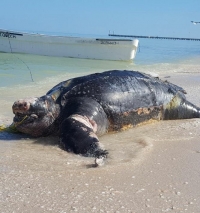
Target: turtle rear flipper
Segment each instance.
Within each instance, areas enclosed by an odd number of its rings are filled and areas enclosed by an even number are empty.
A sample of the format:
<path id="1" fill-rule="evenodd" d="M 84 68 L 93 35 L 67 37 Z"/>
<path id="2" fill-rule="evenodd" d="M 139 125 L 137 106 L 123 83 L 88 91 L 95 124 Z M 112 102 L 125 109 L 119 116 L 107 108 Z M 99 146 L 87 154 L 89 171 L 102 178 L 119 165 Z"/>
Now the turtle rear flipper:
<path id="1" fill-rule="evenodd" d="M 164 106 L 164 110 L 163 119 L 166 120 L 184 119 L 199 118 L 200 118 L 200 108 L 198 107 L 186 100 L 184 96 L 178 92 L 169 103 Z"/>

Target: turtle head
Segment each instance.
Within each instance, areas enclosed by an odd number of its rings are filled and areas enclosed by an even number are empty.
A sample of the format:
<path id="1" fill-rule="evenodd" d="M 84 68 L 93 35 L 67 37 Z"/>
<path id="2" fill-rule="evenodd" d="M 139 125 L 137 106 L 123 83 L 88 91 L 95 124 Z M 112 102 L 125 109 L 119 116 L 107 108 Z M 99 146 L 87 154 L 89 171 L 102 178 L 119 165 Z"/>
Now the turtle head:
<path id="1" fill-rule="evenodd" d="M 17 130 L 23 133 L 31 135 L 36 137 L 41 136 L 43 136 L 54 133 L 54 128 L 52 128 L 55 122 L 55 121 L 58 117 L 60 110 L 60 109 L 59 105 L 55 103 L 54 99 L 50 96 L 46 95 L 38 98 L 31 98 L 21 99 L 17 101 L 15 101 L 12 107 L 14 115 L 13 123 Z"/>

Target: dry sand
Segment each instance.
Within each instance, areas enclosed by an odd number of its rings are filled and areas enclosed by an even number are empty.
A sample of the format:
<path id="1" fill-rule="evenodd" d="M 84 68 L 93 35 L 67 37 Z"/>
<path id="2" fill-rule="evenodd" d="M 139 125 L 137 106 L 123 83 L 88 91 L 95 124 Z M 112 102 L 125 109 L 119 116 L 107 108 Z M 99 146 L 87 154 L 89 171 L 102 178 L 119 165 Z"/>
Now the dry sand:
<path id="1" fill-rule="evenodd" d="M 57 138 L 44 138 L 35 140 L 31 139 L 23 139 L 19 136 L 15 136 L 9 140 L 7 133 L 1 134 L 0 148 L 0 212 L 8 213 L 15 212 L 19 213 L 26 212 L 57 212 L 62 213 L 67 212 L 118 212 L 149 213 L 172 212 L 178 213 L 181 212 L 196 213 L 200 212 L 200 131 L 200 119 L 192 119 L 189 120 L 163 121 L 145 125 L 123 132 L 116 134 L 106 135 L 100 139 L 105 146 L 110 152 L 110 158 L 105 166 L 98 168 L 92 168 L 93 159 L 73 155 L 59 149 L 54 142 Z M 167 80 L 182 86 L 187 90 L 189 100 L 200 106 L 200 75 L 196 74 L 179 73 L 168 76 Z"/>

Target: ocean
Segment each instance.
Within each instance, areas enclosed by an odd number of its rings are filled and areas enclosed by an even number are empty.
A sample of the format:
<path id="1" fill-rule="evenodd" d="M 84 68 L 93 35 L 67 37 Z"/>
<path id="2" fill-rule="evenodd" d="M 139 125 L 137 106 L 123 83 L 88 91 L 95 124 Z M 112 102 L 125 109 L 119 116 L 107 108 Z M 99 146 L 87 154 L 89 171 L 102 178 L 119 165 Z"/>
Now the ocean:
<path id="1" fill-rule="evenodd" d="M 200 42 L 190 41 L 145 39 L 140 39 L 138 51 L 134 61 L 128 62 L 95 60 L 68 58 L 50 57 L 22 54 L 0 53 L 0 124 L 8 125 L 12 123 L 13 114 L 11 108 L 14 101 L 21 98 L 36 96 L 42 96 L 50 89 L 59 82 L 75 77 L 97 72 L 102 72 L 108 70 L 118 69 L 123 70 L 135 70 L 148 73 L 165 78 L 170 78 L 169 73 L 179 74 L 190 73 L 199 73 L 200 59 Z M 28 149 L 31 143 L 32 149 L 36 151 L 41 148 L 42 142 L 38 149 L 38 143 L 34 145 L 35 139 L 24 139 L 19 142 L 18 137 L 14 134 L 0 132 L 0 149 L 4 150 L 2 147 L 6 148 L 8 141 L 10 146 L 17 146 L 18 149 Z M 112 150 L 114 146 L 113 143 L 115 143 L 115 148 L 120 145 L 120 141 L 122 136 L 131 141 L 127 147 L 126 151 L 131 150 L 128 148 L 132 147 L 133 153 L 138 152 L 140 145 L 133 147 L 131 136 L 132 133 L 129 132 L 125 133 L 117 134 L 114 136 L 107 136 L 103 139 L 109 148 Z M 125 154 L 122 154 L 121 158 L 116 159 L 116 161 L 123 161 L 127 158 Z M 45 141 L 48 139 L 38 139 L 40 140 Z M 113 142 L 113 140 L 117 140 L 118 142 Z M 147 141 L 147 147 L 150 142 Z M 50 148 L 49 152 L 53 152 Z M 134 154 L 129 155 L 133 156 Z"/>
<path id="2" fill-rule="evenodd" d="M 27 85 L 41 83 L 45 84 L 45 81 L 55 81 L 55 79 L 62 80 L 77 76 L 97 72 L 101 72 L 105 70 L 118 69 L 125 69 L 152 72 L 159 72 L 166 71 L 171 68 L 176 72 L 178 66 L 178 69 L 184 69 L 185 65 L 190 66 L 194 65 L 195 66 L 200 63 L 199 56 L 200 58 L 200 42 L 196 41 L 166 40 L 154 39 L 140 39 L 138 51 L 135 59 L 131 62 L 108 61 L 98 60 L 78 59 L 68 58 L 50 57 L 22 54 L 18 54 L 0 53 L 0 88 L 6 87 L 10 88 L 17 85 L 20 87 Z M 181 65 L 184 65 L 182 68 Z"/>

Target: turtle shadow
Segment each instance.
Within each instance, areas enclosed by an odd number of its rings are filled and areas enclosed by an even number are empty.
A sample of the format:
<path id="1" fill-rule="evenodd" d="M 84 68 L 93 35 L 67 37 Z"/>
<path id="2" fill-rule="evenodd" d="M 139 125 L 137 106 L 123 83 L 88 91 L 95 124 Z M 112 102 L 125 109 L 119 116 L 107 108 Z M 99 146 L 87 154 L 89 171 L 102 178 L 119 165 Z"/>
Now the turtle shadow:
<path id="1" fill-rule="evenodd" d="M 25 138 L 29 138 L 27 135 L 18 133 L 12 133 L 5 131 L 1 131 L 0 134 L 0 140 L 10 141 L 15 140 L 20 140 Z"/>
<path id="2" fill-rule="evenodd" d="M 33 144 L 50 145 L 54 146 L 57 145 L 58 147 L 59 143 L 58 137 L 54 136 L 40 137 L 39 138 L 33 137 L 32 136 L 21 133 L 13 133 L 6 131 L 1 131 L 0 134 L 0 140 L 9 141 L 14 141 L 27 140 L 25 139 L 30 140 L 30 139 L 33 140 Z"/>
<path id="3" fill-rule="evenodd" d="M 37 138 L 32 137 L 31 139 L 35 140 L 33 142 L 33 144 L 40 144 L 46 146 L 44 145 L 49 146 L 59 146 L 59 140 L 58 136 L 49 136 L 45 137 L 41 137 Z"/>

